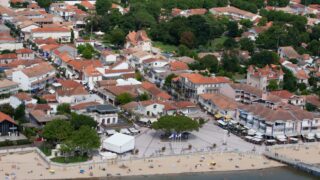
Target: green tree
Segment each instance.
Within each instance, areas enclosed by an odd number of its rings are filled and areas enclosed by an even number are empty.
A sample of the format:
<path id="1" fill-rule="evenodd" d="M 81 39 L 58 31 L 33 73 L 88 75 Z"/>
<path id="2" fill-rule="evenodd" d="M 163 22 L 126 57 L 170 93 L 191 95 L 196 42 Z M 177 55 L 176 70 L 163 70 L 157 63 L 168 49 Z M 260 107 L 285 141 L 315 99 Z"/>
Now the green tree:
<path id="1" fill-rule="evenodd" d="M 96 13 L 99 15 L 103 15 L 107 13 L 108 13 L 109 9 L 110 10 L 112 3 L 112 1 L 110 0 L 96 0 L 96 4 L 95 5 L 96 9 Z"/>
<path id="2" fill-rule="evenodd" d="M 240 64 L 239 59 L 238 57 L 234 55 L 230 55 L 224 54 L 222 58 L 222 69 L 227 72 L 239 72 L 240 70 Z"/>
<path id="3" fill-rule="evenodd" d="M 269 91 L 273 91 L 279 89 L 279 86 L 276 80 L 270 80 L 268 85 L 267 88 Z"/>
<path id="4" fill-rule="evenodd" d="M 227 26 L 228 31 L 227 34 L 229 37 L 236 37 L 240 35 L 241 33 L 239 29 L 238 24 L 236 21 L 230 21 Z"/>
<path id="5" fill-rule="evenodd" d="M 57 113 L 60 114 L 70 114 L 71 113 L 70 104 L 66 103 L 61 103 L 63 104 L 59 104 L 57 107 Z"/>
<path id="6" fill-rule="evenodd" d="M 223 46 L 227 49 L 233 49 L 238 47 L 238 45 L 236 41 L 235 42 L 234 38 L 229 38 L 224 41 Z"/>
<path id="7" fill-rule="evenodd" d="M 255 46 L 253 41 L 251 39 L 247 38 L 242 38 L 242 40 L 241 38 L 239 42 L 240 44 L 241 50 L 246 50 L 250 52 L 251 53 L 255 52 L 254 51 Z"/>
<path id="8" fill-rule="evenodd" d="M 285 73 L 283 83 L 283 89 L 287 90 L 291 92 L 295 92 L 297 89 L 297 80 L 296 78 L 290 70 L 284 67 L 283 68 L 283 72 Z"/>
<path id="9" fill-rule="evenodd" d="M 197 130 L 199 129 L 199 125 L 197 121 L 195 121 L 190 118 L 186 116 L 176 115 L 178 116 L 171 116 L 165 115 L 167 116 L 162 116 L 159 120 L 153 123 L 152 124 L 152 128 L 158 130 L 162 130 L 168 133 L 173 132 L 177 132 L 179 133 L 189 131 Z"/>
<path id="10" fill-rule="evenodd" d="M 92 128 L 96 128 L 97 124 L 97 123 L 92 117 L 85 115 L 75 113 L 71 113 L 71 117 L 70 122 L 74 129 L 77 130 L 82 126 L 88 126 Z"/>
<path id="11" fill-rule="evenodd" d="M 47 9 L 48 9 L 52 2 L 52 0 L 36 0 L 36 1 L 40 7 Z"/>
<path id="12" fill-rule="evenodd" d="M 126 36 L 123 30 L 118 28 L 113 30 L 110 33 L 110 42 L 116 46 L 117 47 L 121 47 L 123 46 L 125 42 L 125 38 Z"/>
<path id="13" fill-rule="evenodd" d="M 79 150 L 82 155 L 85 155 L 85 153 L 89 153 L 93 151 L 92 150 L 98 149 L 100 146 L 100 139 L 95 129 L 90 128 L 92 127 L 86 126 L 81 126 L 79 130 L 73 132 L 73 133 L 70 140 L 71 140 L 72 144 Z"/>
<path id="14" fill-rule="evenodd" d="M 181 35 L 180 39 L 180 43 L 185 45 L 189 48 L 193 48 L 195 45 L 195 37 L 193 33 L 189 31 L 185 31 L 187 32 L 183 32 Z"/>
<path id="15" fill-rule="evenodd" d="M 11 117 L 13 117 L 15 112 L 14 108 L 13 108 L 8 104 L 3 104 L 5 105 L 1 105 L 0 108 L 0 112 L 2 112 L 10 116 Z"/>
<path id="16" fill-rule="evenodd" d="M 145 101 L 150 99 L 149 95 L 145 92 L 144 93 L 139 95 L 138 98 L 139 101 Z"/>
<path id="17" fill-rule="evenodd" d="M 177 75 L 176 75 L 172 73 L 173 74 L 168 75 L 165 80 L 164 85 L 164 86 L 168 87 L 171 87 L 171 83 L 173 78 L 177 77 Z"/>
<path id="18" fill-rule="evenodd" d="M 306 107 L 305 105 L 307 111 L 313 112 L 317 111 L 318 108 L 316 108 L 318 107 L 310 103 L 306 103 Z"/>
<path id="19" fill-rule="evenodd" d="M 70 42 L 73 43 L 74 43 L 74 37 L 75 39 L 74 34 L 74 30 L 72 28 L 71 33 Z"/>
<path id="20" fill-rule="evenodd" d="M 56 143 L 60 143 L 69 138 L 73 131 L 73 129 L 70 123 L 70 122 L 63 120 L 57 119 L 47 123 L 43 129 L 43 133 L 42 134 L 44 138 L 51 142 Z"/>
<path id="21" fill-rule="evenodd" d="M 77 8 L 85 12 L 87 12 L 86 6 L 85 8 L 83 5 L 77 3 L 74 5 L 78 7 Z"/>
<path id="22" fill-rule="evenodd" d="M 212 73 L 217 73 L 219 68 L 219 62 L 217 58 L 213 55 L 208 55 L 204 56 L 204 57 L 200 59 L 200 63 Z"/>
<path id="23" fill-rule="evenodd" d="M 320 41 L 313 40 L 308 44 L 307 49 L 307 50 L 311 52 L 313 54 L 311 55 L 318 56 L 320 55 Z"/>
<path id="24" fill-rule="evenodd" d="M 290 1 L 291 0 L 267 0 L 267 5 L 271 6 L 284 7 L 288 5 Z"/>
<path id="25" fill-rule="evenodd" d="M 259 52 L 254 54 L 250 60 L 250 64 L 253 64 L 258 66 L 259 67 L 263 67 L 267 65 L 274 64 L 279 64 L 279 57 L 275 52 L 263 50 L 264 51 Z"/>
<path id="26" fill-rule="evenodd" d="M 133 98 L 131 94 L 127 93 L 122 93 L 117 96 L 116 97 L 116 102 L 117 102 L 122 105 L 125 104 L 129 103 L 129 102 L 133 101 Z"/>
<path id="27" fill-rule="evenodd" d="M 24 104 L 20 104 L 15 110 L 14 114 L 14 118 L 18 120 L 24 120 L 25 116 L 25 105 Z"/>

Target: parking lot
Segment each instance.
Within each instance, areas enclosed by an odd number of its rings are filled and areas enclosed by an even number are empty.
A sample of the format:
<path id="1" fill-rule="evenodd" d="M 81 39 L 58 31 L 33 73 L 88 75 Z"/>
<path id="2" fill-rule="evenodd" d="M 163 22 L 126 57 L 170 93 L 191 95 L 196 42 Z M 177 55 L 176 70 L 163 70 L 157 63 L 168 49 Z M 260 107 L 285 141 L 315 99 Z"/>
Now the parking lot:
<path id="1" fill-rule="evenodd" d="M 192 132 L 187 140 L 170 140 L 164 141 L 160 139 L 161 132 L 146 128 L 140 128 L 141 133 L 136 138 L 135 143 L 135 147 L 139 150 L 138 157 L 148 157 L 156 155 L 170 155 L 187 153 L 205 151 L 238 151 L 242 152 L 251 151 L 254 149 L 259 152 L 263 151 L 265 147 L 263 146 L 257 146 L 253 144 L 249 143 L 238 137 L 232 134 L 228 135 L 227 131 L 213 124 L 213 120 L 211 120 L 205 124 L 197 131 Z M 212 148 L 215 143 L 216 147 Z M 165 147 L 165 150 L 162 148 Z M 190 148 L 189 146 L 193 146 Z"/>

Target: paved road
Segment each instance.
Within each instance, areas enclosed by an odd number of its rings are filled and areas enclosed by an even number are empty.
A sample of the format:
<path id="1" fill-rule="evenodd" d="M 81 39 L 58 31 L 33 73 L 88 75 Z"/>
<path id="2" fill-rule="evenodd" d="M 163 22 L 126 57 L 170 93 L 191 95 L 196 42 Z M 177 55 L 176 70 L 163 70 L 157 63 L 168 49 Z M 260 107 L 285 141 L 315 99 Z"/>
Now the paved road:
<path id="1" fill-rule="evenodd" d="M 209 121 L 197 132 L 192 132 L 189 139 L 185 141 L 164 141 L 160 140 L 160 134 L 153 130 L 145 128 L 142 129 L 142 133 L 136 137 L 135 145 L 139 150 L 139 157 L 147 157 L 161 153 L 160 154 L 168 155 L 185 153 L 203 151 L 209 151 L 213 144 L 216 144 L 216 151 L 239 151 L 244 152 L 251 151 L 255 147 L 256 151 L 261 152 L 266 148 L 263 146 L 256 146 L 253 144 L 247 142 L 236 136 L 231 133 L 229 137 L 223 129 L 213 124 L 213 121 Z M 166 147 L 165 151 L 160 153 L 161 147 Z M 189 150 L 188 147 L 191 143 L 193 149 Z M 226 142 L 226 145 L 223 143 Z"/>

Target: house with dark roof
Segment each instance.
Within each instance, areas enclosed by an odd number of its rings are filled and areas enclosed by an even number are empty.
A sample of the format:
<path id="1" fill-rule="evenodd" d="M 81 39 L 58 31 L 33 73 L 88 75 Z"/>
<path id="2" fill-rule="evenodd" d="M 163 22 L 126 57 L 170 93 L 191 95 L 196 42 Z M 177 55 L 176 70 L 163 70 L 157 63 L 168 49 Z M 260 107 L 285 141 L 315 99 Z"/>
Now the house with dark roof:
<path id="1" fill-rule="evenodd" d="M 94 119 L 98 124 L 100 126 L 105 126 L 118 123 L 118 112 L 119 110 L 115 107 L 109 104 L 103 104 L 99 105 L 95 105 L 87 107 L 86 112 L 87 115 L 89 115 L 94 118 Z"/>
<path id="2" fill-rule="evenodd" d="M 0 112 L 0 136 L 5 136 L 9 135 L 9 136 L 13 134 L 18 133 L 18 124 L 8 115 L 4 113 Z"/>

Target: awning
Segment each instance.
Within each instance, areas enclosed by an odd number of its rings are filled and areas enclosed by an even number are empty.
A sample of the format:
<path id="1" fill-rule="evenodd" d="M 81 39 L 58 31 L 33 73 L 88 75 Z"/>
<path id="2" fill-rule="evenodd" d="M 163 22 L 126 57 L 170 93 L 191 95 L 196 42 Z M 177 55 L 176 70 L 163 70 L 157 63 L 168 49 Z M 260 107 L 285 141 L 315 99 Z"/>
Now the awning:
<path id="1" fill-rule="evenodd" d="M 229 115 L 228 115 L 223 116 L 227 119 L 231 119 L 233 118 Z"/>
<path id="2" fill-rule="evenodd" d="M 277 135 L 276 138 L 276 139 L 280 140 L 278 139 L 286 139 L 286 136 L 284 135 Z"/>
<path id="3" fill-rule="evenodd" d="M 218 114 L 215 114 L 215 118 L 219 119 L 223 117 L 220 113 L 216 113 Z"/>

